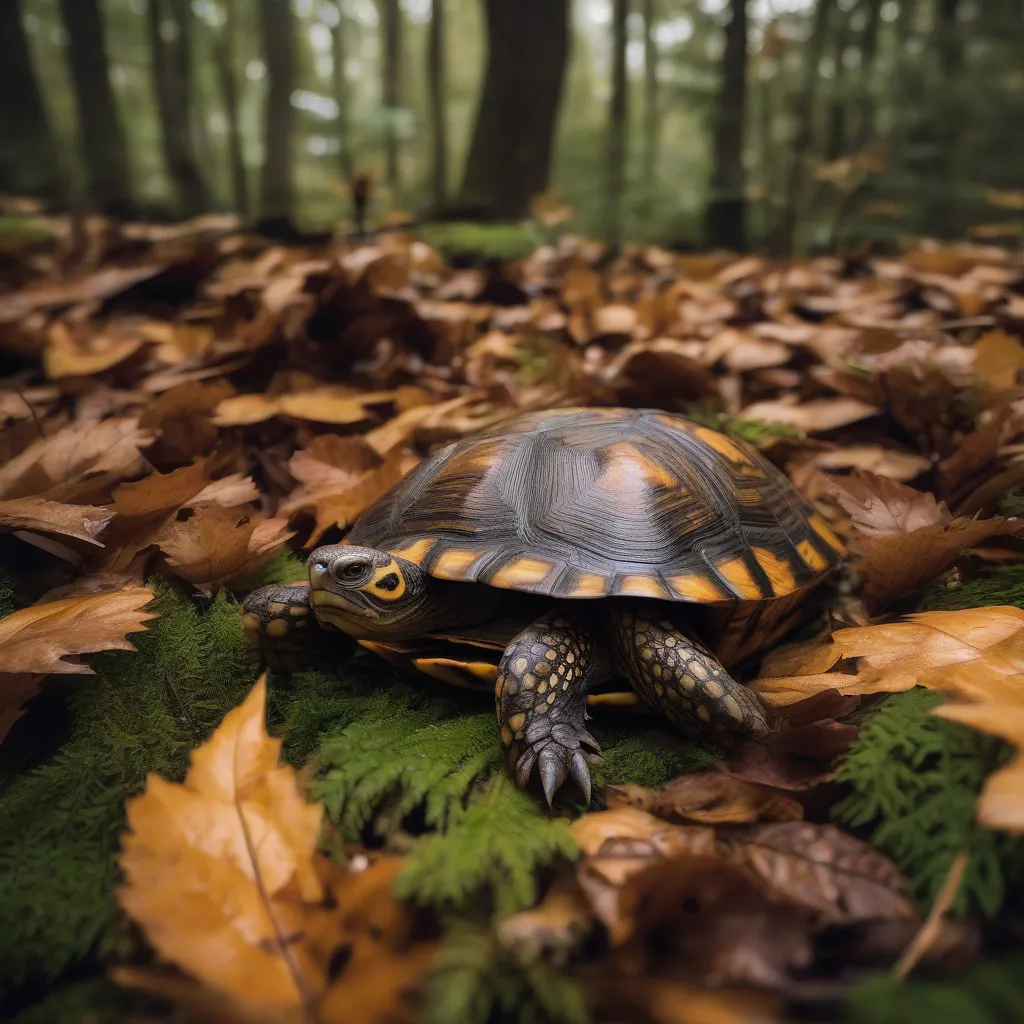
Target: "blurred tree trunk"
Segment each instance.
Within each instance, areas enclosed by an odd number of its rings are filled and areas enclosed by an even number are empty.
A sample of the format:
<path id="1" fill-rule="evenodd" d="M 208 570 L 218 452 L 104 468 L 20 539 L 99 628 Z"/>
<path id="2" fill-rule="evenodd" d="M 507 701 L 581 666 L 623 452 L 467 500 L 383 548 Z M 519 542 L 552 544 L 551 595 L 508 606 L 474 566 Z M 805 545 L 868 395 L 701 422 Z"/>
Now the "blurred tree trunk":
<path id="1" fill-rule="evenodd" d="M 160 117 L 163 153 L 169 176 L 178 195 L 178 205 L 184 216 L 193 216 L 205 210 L 207 200 L 205 184 L 199 169 L 191 126 L 192 80 L 191 11 L 188 0 L 148 0 L 148 31 L 151 51 L 154 86 Z"/>
<path id="2" fill-rule="evenodd" d="M 56 149 L 48 116 L 32 63 L 31 55 L 22 22 L 22 0 L 8 0 L 0 4 L 0 96 L 17 98 L 17 102 L 0 102 L 0 191 L 38 196 L 49 199 L 58 198 L 62 191 Z"/>
<path id="3" fill-rule="evenodd" d="M 828 109 L 823 154 L 825 161 L 833 161 L 844 155 L 847 151 L 848 118 L 849 108 L 849 78 L 844 60 L 844 56 L 853 41 L 852 23 L 854 14 L 861 8 L 859 4 L 847 11 L 841 11 L 841 23 L 833 35 L 834 40 L 833 49 L 834 72 L 829 91 Z"/>
<path id="4" fill-rule="evenodd" d="M 959 210 L 956 186 L 957 150 L 962 120 L 967 114 L 959 80 L 963 63 L 963 45 L 968 32 L 967 27 L 958 25 L 959 0 L 936 0 L 934 27 L 934 38 L 938 67 L 938 84 L 930 104 L 929 130 L 931 154 L 923 170 L 932 184 L 925 206 L 925 231 L 938 236 L 956 237 L 964 226 L 958 219 Z"/>
<path id="5" fill-rule="evenodd" d="M 874 139 L 876 133 L 875 124 L 875 102 L 873 88 L 873 82 L 878 45 L 882 0 L 867 0 L 867 11 L 866 20 L 860 41 L 860 65 L 858 71 L 857 106 L 858 110 L 857 123 L 856 148 L 861 149 Z"/>
<path id="6" fill-rule="evenodd" d="M 291 102 L 295 65 L 295 40 L 293 20 L 289 0 L 260 0 L 262 39 L 268 79 L 268 87 L 265 111 L 265 152 L 261 184 L 261 224 L 265 230 L 286 232 L 292 226 L 294 215 L 294 181 L 293 172 L 294 120 Z"/>
<path id="7" fill-rule="evenodd" d="M 643 0 L 642 15 L 644 28 L 643 45 L 644 75 L 642 141 L 642 180 L 645 205 L 650 206 L 657 181 L 657 166 L 660 136 L 659 127 L 659 96 L 657 75 L 658 63 L 658 51 L 654 33 L 657 0 Z"/>
<path id="8" fill-rule="evenodd" d="M 213 45 L 215 62 L 228 128 L 228 153 L 234 205 L 244 219 L 248 216 L 250 211 L 248 181 L 244 161 L 238 90 L 236 77 L 234 44 L 237 25 L 235 0 L 224 0 L 225 22 L 216 33 Z"/>
<path id="9" fill-rule="evenodd" d="M 431 176 L 431 197 L 434 210 L 439 212 L 444 206 L 446 201 L 448 172 L 447 163 L 448 138 L 446 118 L 445 59 L 445 0 L 433 0 L 429 26 L 428 47 L 428 96 L 432 131 Z"/>
<path id="10" fill-rule="evenodd" d="M 725 41 L 720 85 L 713 119 L 713 162 L 709 185 L 709 199 L 705 214 L 705 238 L 710 247 L 743 250 L 747 247 L 745 181 L 743 165 L 743 147 L 747 84 L 747 0 L 730 0 L 730 19 L 725 29 Z"/>
<path id="11" fill-rule="evenodd" d="M 570 46 L 568 0 L 485 0 L 488 47 L 488 60 L 459 199 L 460 206 L 478 211 L 480 215 L 513 219 L 527 212 L 531 197 L 547 189 L 554 133 Z"/>
<path id="12" fill-rule="evenodd" d="M 333 45 L 333 63 L 335 99 L 338 105 L 339 170 L 343 181 L 351 187 L 354 177 L 354 171 L 350 133 L 350 94 L 347 75 L 347 36 L 348 28 L 343 5 L 340 1 L 337 5 L 338 11 L 338 20 L 334 27 L 332 35 Z"/>
<path id="13" fill-rule="evenodd" d="M 813 138 L 813 119 L 816 90 L 819 79 L 819 69 L 826 41 L 830 13 L 837 0 L 816 0 L 811 36 L 804 50 L 804 78 L 796 109 L 797 129 L 791 145 L 791 160 L 786 183 L 783 210 L 778 224 L 775 245 L 776 249 L 789 255 L 793 252 L 805 179 L 805 173 Z"/>
<path id="14" fill-rule="evenodd" d="M 619 249 L 622 239 L 622 212 L 625 177 L 627 125 L 627 69 L 626 65 L 627 21 L 629 10 L 629 0 L 613 0 L 612 35 L 612 90 L 610 99 L 606 147 L 607 168 L 605 233 L 607 241 L 613 250 Z"/>
<path id="15" fill-rule="evenodd" d="M 113 216 L 130 216 L 134 211 L 126 139 L 108 72 L 108 63 L 98 0 L 60 0 L 61 15 L 68 35 L 68 56 L 77 109 L 77 123 L 80 134 L 89 194 L 89 205 Z"/>
<path id="16" fill-rule="evenodd" d="M 382 73 L 382 95 L 387 119 L 386 132 L 386 157 L 385 180 L 395 194 L 400 190 L 400 151 L 397 118 L 401 97 L 401 54 L 402 20 L 399 0 L 379 0 L 382 29 L 383 48 Z"/>

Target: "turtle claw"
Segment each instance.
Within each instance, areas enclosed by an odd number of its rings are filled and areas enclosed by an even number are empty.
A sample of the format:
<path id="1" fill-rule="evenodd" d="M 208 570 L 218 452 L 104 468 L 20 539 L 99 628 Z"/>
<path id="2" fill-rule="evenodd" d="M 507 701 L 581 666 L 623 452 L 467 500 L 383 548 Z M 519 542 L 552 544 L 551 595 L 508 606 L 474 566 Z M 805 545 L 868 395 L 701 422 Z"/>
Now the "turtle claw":
<path id="1" fill-rule="evenodd" d="M 580 750 L 575 750 L 570 766 L 570 774 L 583 794 L 586 806 L 589 807 L 591 802 L 591 778 L 590 771 L 585 758 Z"/>
<path id="2" fill-rule="evenodd" d="M 581 791 L 587 806 L 591 803 L 592 784 L 588 758 L 578 744 L 558 742 L 549 737 L 541 745 L 527 748 L 515 764 L 516 781 L 519 788 L 526 789 L 536 766 L 540 784 L 549 808 L 553 805 L 554 797 L 568 777 L 572 779 Z"/>
<path id="3" fill-rule="evenodd" d="M 538 760 L 538 768 L 544 793 L 549 809 L 552 808 L 554 795 L 566 777 L 566 771 L 561 758 L 551 746 L 547 746 L 541 753 Z"/>

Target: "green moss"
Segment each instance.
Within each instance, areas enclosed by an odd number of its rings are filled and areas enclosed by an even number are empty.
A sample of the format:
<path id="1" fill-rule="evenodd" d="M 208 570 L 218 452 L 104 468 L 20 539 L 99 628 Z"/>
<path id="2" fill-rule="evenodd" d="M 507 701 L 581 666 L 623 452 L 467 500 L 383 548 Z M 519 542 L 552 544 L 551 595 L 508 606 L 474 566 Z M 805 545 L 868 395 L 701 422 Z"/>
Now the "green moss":
<path id="1" fill-rule="evenodd" d="M 732 417 L 709 402 L 696 402 L 687 404 L 683 411 L 688 418 L 709 428 L 733 435 L 755 446 L 759 446 L 771 438 L 799 436 L 799 432 L 793 425 Z"/>
<path id="2" fill-rule="evenodd" d="M 975 908 L 993 917 L 1003 905 L 1008 884 L 1024 878 L 1024 842 L 977 826 L 974 819 L 977 798 L 986 775 L 1007 758 L 1008 750 L 1002 742 L 928 713 L 941 702 L 936 694 L 919 688 L 887 698 L 867 723 L 839 771 L 838 779 L 851 787 L 852 792 L 832 807 L 833 818 L 844 825 L 869 830 L 871 842 L 892 857 L 904 874 L 914 895 L 926 906 L 931 903 L 945 879 L 954 857 L 962 849 L 970 850 L 970 860 L 954 908 L 959 914 Z"/>
<path id="3" fill-rule="evenodd" d="M 116 859 L 125 797 L 142 789 L 147 771 L 180 780 L 185 770 L 189 750 L 202 741 L 230 707 L 242 700 L 256 673 L 247 658 L 236 608 L 222 595 L 202 613 L 179 586 L 161 581 L 157 587 L 160 616 L 147 632 L 131 636 L 139 652 L 114 652 L 93 659 L 96 675 L 50 682 L 43 696 L 15 728 L 42 736 L 38 755 L 6 782 L 0 801 L 0 901 L 4 921 L 0 933 L 0 991 L 9 992 L 27 983 L 46 983 L 56 978 L 64 969 L 98 951 L 116 914 L 113 891 L 117 877 Z"/>
<path id="4" fill-rule="evenodd" d="M 424 225 L 419 232 L 424 241 L 436 249 L 447 258 L 469 255 L 504 260 L 521 259 L 531 254 L 544 240 L 536 229 L 518 224 L 481 224 L 470 222 L 454 222 L 444 224 Z"/>
<path id="5" fill-rule="evenodd" d="M 1024 566 L 1019 565 L 993 569 L 952 586 L 936 585 L 923 596 L 920 610 L 955 610 L 996 605 L 1011 605 L 1024 608 Z"/>
<path id="6" fill-rule="evenodd" d="M 1024 959 L 1019 956 L 1000 961 L 989 961 L 978 964 L 954 981 L 917 981 L 898 982 L 889 975 L 880 975 L 856 986 L 850 991 L 844 1018 L 847 1024 L 1002 1024 L 1024 1020 Z"/>
<path id="7" fill-rule="evenodd" d="M 0 618 L 6 617 L 18 608 L 15 599 L 15 584 L 13 578 L 6 572 L 0 569 Z"/>
<path id="8" fill-rule="evenodd" d="M 280 583 L 288 583 L 307 579 L 306 563 L 290 549 L 277 554 L 266 562 L 256 567 L 252 573 L 232 580 L 232 592 L 244 594 L 259 587 Z"/>

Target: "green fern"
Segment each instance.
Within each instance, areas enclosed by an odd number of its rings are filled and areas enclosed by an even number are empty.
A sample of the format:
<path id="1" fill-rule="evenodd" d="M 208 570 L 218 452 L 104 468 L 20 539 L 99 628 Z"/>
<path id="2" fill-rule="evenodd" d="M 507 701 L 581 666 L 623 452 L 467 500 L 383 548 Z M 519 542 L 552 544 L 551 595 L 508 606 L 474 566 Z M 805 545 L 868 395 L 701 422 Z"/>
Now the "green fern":
<path id="1" fill-rule="evenodd" d="M 921 610 L 956 610 L 997 605 L 1011 605 L 1024 608 L 1024 566 L 1010 566 L 993 569 L 954 586 L 937 586 L 928 591 L 922 600 Z"/>
<path id="2" fill-rule="evenodd" d="M 157 582 L 159 618 L 148 631 L 131 635 L 139 653 L 114 652 L 92 659 L 97 675 L 51 680 L 7 740 L 23 761 L 7 779 L 0 800 L 0 899 L 5 924 L 0 930 L 0 994 L 28 983 L 45 984 L 98 948 L 116 915 L 113 891 L 117 878 L 116 858 L 126 796 L 141 789 L 148 771 L 179 779 L 184 773 L 189 752 L 245 694 L 255 675 L 246 655 L 237 609 L 222 595 L 202 613 L 177 584 Z"/>
<path id="3" fill-rule="evenodd" d="M 526 961 L 503 946 L 491 931 L 456 922 L 449 928 L 447 939 L 431 977 L 428 1004 L 422 1019 L 424 1024 L 487 1024 L 496 1020 L 526 1024 L 585 1024 L 589 1017 L 585 996 L 577 983 L 541 960 Z"/>
<path id="4" fill-rule="evenodd" d="M 851 787 L 852 793 L 832 807 L 833 818 L 849 827 L 870 829 L 871 842 L 891 856 L 905 875 L 914 895 L 926 905 L 936 896 L 958 851 L 969 848 L 970 860 L 954 909 L 961 913 L 973 907 L 992 917 L 1003 904 L 1008 882 L 1021 878 L 1024 867 L 1024 842 L 978 827 L 974 820 L 977 797 L 986 775 L 1007 757 L 1005 744 L 965 727 L 928 714 L 940 701 L 938 695 L 919 688 L 887 698 L 866 724 L 855 746 L 845 759 L 837 778 Z"/>
<path id="5" fill-rule="evenodd" d="M 887 975 L 877 976 L 854 987 L 849 993 L 844 1019 L 847 1024 L 1007 1024 L 1024 1020 L 1024 959 L 1019 956 L 1001 961 L 992 960 L 977 964 L 954 982 L 938 981 L 916 981 L 900 982 Z"/>

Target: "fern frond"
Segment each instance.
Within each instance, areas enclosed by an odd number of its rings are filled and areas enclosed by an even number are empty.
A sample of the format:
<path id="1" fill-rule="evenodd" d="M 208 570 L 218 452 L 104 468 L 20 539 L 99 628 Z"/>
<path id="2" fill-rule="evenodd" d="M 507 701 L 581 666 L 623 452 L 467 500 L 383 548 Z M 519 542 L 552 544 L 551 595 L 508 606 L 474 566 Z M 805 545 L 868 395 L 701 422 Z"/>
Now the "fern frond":
<path id="1" fill-rule="evenodd" d="M 970 849 L 970 860 L 954 909 L 961 914 L 973 906 L 993 917 L 1004 901 L 1008 882 L 1024 876 L 1024 841 L 992 832 L 975 824 L 976 801 L 985 777 L 1007 756 L 1006 744 L 928 713 L 941 702 L 937 694 L 919 688 L 889 697 L 868 721 L 837 775 L 853 792 L 832 807 L 833 818 L 849 827 L 870 829 L 871 842 L 892 857 L 906 877 L 914 895 L 928 905 L 941 886 L 958 851 Z"/>

